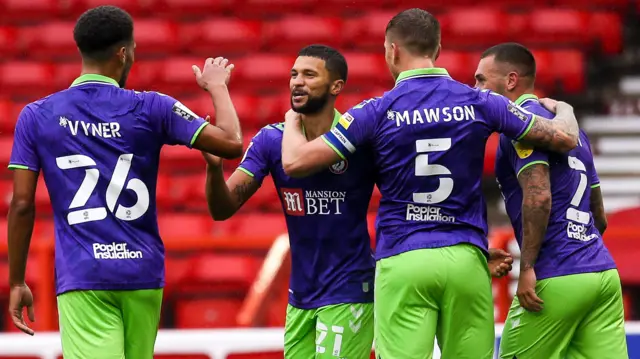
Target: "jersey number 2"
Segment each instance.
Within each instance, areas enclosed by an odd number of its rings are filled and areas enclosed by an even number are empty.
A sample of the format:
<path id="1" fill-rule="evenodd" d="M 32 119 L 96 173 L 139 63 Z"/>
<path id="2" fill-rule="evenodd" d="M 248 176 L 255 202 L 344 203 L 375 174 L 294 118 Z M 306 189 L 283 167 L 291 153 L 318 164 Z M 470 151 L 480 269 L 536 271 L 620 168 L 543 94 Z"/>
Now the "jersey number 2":
<path id="1" fill-rule="evenodd" d="M 418 154 L 415 159 L 415 176 L 422 176 L 452 175 L 450 171 L 447 167 L 437 164 L 429 164 L 429 152 L 440 152 L 449 150 L 451 147 L 451 138 L 437 138 L 433 139 L 424 139 L 416 141 L 416 151 Z M 452 178 L 439 178 L 439 186 L 436 190 L 431 192 L 413 193 L 413 201 L 417 203 L 430 204 L 434 204 L 442 202 L 450 196 L 453 190 L 454 182 Z"/>
<path id="2" fill-rule="evenodd" d="M 579 172 L 580 180 L 575 192 L 570 203 L 571 205 L 566 212 L 566 219 L 587 225 L 590 220 L 590 213 L 578 209 L 586 190 L 588 184 L 585 165 L 582 161 L 575 157 L 569 156 L 568 161 L 569 167 Z"/>
<path id="3" fill-rule="evenodd" d="M 149 192 L 147 186 L 139 179 L 133 178 L 126 184 L 126 188 L 135 192 L 137 196 L 137 201 L 131 208 L 120 205 L 116 207 L 116 202 L 124 187 L 131 165 L 133 154 L 124 154 L 119 157 L 106 192 L 106 201 L 108 209 L 120 220 L 131 221 L 139 218 L 146 213 L 149 207 Z M 100 175 L 98 168 L 86 168 L 85 176 L 69 207 L 70 210 L 83 207 L 86 205 L 97 185 Z M 67 222 L 71 225 L 106 219 L 107 209 L 103 207 L 94 207 L 70 211 L 67 216 Z M 85 155 L 71 155 L 56 158 L 56 165 L 63 170 L 90 167 L 96 166 L 95 160 Z"/>

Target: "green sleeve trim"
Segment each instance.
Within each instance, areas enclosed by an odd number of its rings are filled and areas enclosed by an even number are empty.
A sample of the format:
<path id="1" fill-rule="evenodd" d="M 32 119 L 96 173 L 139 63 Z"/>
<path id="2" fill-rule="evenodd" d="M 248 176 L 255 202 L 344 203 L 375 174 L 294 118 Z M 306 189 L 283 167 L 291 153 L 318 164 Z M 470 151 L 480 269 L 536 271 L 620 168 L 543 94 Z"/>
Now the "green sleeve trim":
<path id="1" fill-rule="evenodd" d="M 203 129 L 203 128 L 209 124 L 208 122 L 204 122 L 196 131 L 193 135 L 191 140 L 190 145 L 193 145 L 199 135 Z"/>
<path id="2" fill-rule="evenodd" d="M 242 167 L 237 167 L 237 171 L 238 170 L 245 173 L 250 176 L 253 177 L 255 177 L 255 175 L 250 171 Z"/>
<path id="3" fill-rule="evenodd" d="M 591 185 L 592 190 L 593 188 L 597 188 L 600 187 L 600 183 L 596 183 L 596 184 Z"/>
<path id="4" fill-rule="evenodd" d="M 12 164 L 9 164 L 8 167 L 8 169 L 17 169 L 28 170 L 29 168 L 28 166 Z"/>
<path id="5" fill-rule="evenodd" d="M 523 138 L 528 134 L 537 118 L 537 115 L 534 115 L 529 124 L 525 130 L 517 139 L 517 140 L 521 140 Z"/>
<path id="6" fill-rule="evenodd" d="M 326 144 L 338 154 L 341 159 L 346 160 L 346 157 L 331 143 L 328 139 L 327 140 L 323 134 L 321 137 Z"/>
<path id="7" fill-rule="evenodd" d="M 549 166 L 548 162 L 539 160 L 540 161 L 533 161 L 525 165 L 518 171 L 517 176 L 519 176 L 522 171 L 525 170 L 525 169 L 537 164 L 542 164 L 548 166 Z"/>

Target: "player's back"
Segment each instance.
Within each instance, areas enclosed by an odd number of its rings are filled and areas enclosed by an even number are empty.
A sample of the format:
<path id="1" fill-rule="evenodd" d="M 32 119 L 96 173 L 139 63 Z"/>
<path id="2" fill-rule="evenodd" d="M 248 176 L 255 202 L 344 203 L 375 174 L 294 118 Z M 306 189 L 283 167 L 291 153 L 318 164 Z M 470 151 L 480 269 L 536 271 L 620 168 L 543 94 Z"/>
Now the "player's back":
<path id="1" fill-rule="evenodd" d="M 515 169 L 524 168 L 530 164 L 545 162 L 549 165 L 552 205 L 546 233 L 535 267 L 538 279 L 564 275 L 605 270 L 615 268 L 615 264 L 610 254 L 604 245 L 600 234 L 594 223 L 593 215 L 590 210 L 590 199 L 592 188 L 599 186 L 599 181 L 595 168 L 589 140 L 585 132 L 580 130 L 578 146 L 566 154 L 549 153 L 524 147 L 501 135 L 496 165 L 496 175 L 505 198 L 507 211 L 512 223 L 518 243 L 522 245 L 522 205 L 523 193 L 520 187 Z M 522 106 L 533 113 L 547 117 L 551 115 L 534 97 L 524 101 Z"/>
<path id="2" fill-rule="evenodd" d="M 142 289 L 163 287 L 164 281 L 164 248 L 158 232 L 155 201 L 159 155 L 162 144 L 185 142 L 176 137 L 176 127 L 171 124 L 171 109 L 181 105 L 174 100 L 156 93 L 141 93 L 122 89 L 100 76 L 83 76 L 69 89 L 56 93 L 29 105 L 23 111 L 16 130 L 16 141 L 29 142 L 35 156 L 18 149 L 27 146 L 14 144 L 11 166 L 24 165 L 33 170 L 42 169 L 54 212 L 56 248 L 56 269 L 58 293 L 78 289 Z M 182 125 L 182 137 L 196 136 L 186 127 L 196 125 L 191 116 L 191 124 Z M 27 127 L 31 134 L 18 136 Z"/>
<path id="3" fill-rule="evenodd" d="M 531 115 L 523 112 L 505 98 L 492 93 L 471 88 L 452 79 L 437 69 L 433 71 L 412 76 L 401 76 L 395 87 L 381 98 L 376 100 L 379 113 L 386 112 L 386 118 L 380 118 L 375 131 L 376 163 L 379 174 L 379 186 L 382 194 L 377 229 L 378 238 L 377 257 L 382 258 L 413 249 L 441 247 L 467 242 L 487 250 L 487 239 L 486 208 L 481 188 L 485 147 L 487 138 L 493 131 L 505 131 L 516 138 L 524 132 Z M 505 122 L 507 116 L 514 116 L 517 121 Z"/>

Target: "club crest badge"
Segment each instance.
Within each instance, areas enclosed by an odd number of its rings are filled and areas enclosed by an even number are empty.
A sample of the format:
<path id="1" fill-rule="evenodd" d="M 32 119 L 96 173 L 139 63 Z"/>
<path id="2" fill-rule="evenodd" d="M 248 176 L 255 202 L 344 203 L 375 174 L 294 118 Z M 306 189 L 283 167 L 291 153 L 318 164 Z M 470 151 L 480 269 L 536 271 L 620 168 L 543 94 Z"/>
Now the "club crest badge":
<path id="1" fill-rule="evenodd" d="M 347 171 L 348 166 L 348 162 L 345 160 L 343 160 L 330 166 L 329 171 L 335 174 L 342 174 Z"/>

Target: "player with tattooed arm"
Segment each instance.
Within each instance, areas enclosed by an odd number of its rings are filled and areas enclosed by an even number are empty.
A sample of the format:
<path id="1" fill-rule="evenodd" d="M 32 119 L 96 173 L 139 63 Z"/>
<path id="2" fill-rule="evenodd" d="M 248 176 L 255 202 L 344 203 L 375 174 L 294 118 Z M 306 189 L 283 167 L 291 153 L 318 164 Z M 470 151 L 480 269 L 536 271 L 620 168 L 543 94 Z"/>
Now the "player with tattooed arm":
<path id="1" fill-rule="evenodd" d="M 34 200 L 39 173 L 43 173 L 54 213 L 55 261 L 56 288 L 63 353 L 65 359 L 110 359 L 119 358 L 152 359 L 159 322 L 164 283 L 164 247 L 158 231 L 156 208 L 156 188 L 160 151 L 164 145 L 182 145 L 228 158 L 241 157 L 242 140 L 238 118 L 227 89 L 232 67 L 225 58 L 207 59 L 203 68 L 193 67 L 197 83 L 210 94 L 217 116 L 216 125 L 208 123 L 172 97 L 153 92 L 137 92 L 123 88 L 134 60 L 133 19 L 124 11 L 114 6 L 102 6 L 86 11 L 77 21 L 73 34 L 82 59 L 82 74 L 66 89 L 27 105 L 18 116 L 9 167 L 14 173 L 14 185 L 8 220 L 8 240 L 10 296 L 9 310 L 15 326 L 33 336 L 23 317 L 24 306 L 30 320 L 34 320 L 32 292 L 25 283 L 25 272 L 35 214 Z"/>
<path id="2" fill-rule="evenodd" d="M 224 220 L 232 216 L 257 190 L 266 176 L 272 176 L 283 207 L 289 234 L 292 262 L 289 296 L 285 328 L 285 359 L 334 358 L 365 359 L 370 357 L 373 339 L 373 281 L 375 264 L 372 254 L 366 216 L 374 184 L 373 160 L 370 151 L 363 151 L 350 159 L 327 165 L 316 175 L 302 179 L 289 177 L 283 171 L 281 157 L 283 123 L 265 126 L 254 136 L 240 165 L 225 183 L 220 158 L 204 155 L 208 163 L 206 193 L 210 212 L 215 220 Z M 327 46 L 311 45 L 300 51 L 290 73 L 291 108 L 303 116 L 302 122 L 306 138 L 315 139 L 338 124 L 341 115 L 334 107 L 336 98 L 343 89 L 347 78 L 347 62 L 339 52 Z"/>
<path id="3" fill-rule="evenodd" d="M 498 94 L 469 87 L 451 79 L 445 69 L 433 67 L 441 50 L 439 21 L 425 10 L 411 9 L 397 14 L 387 25 L 384 45 L 386 62 L 396 82 L 396 86 L 381 97 L 368 100 L 348 110 L 332 130 L 311 141 L 302 134 L 302 122 L 297 114 L 289 113 L 286 120 L 282 151 L 282 163 L 285 173 L 293 177 L 305 177 L 340 161 L 349 160 L 363 151 L 373 149 L 377 183 L 382 195 L 377 221 L 375 296 L 375 334 L 376 352 L 382 359 L 431 359 L 435 336 L 444 359 L 492 359 L 494 344 L 494 322 L 491 277 L 487 265 L 488 252 L 486 206 L 480 189 L 486 141 L 492 132 L 501 132 L 514 139 L 523 139 L 555 151 L 568 152 L 577 146 L 578 126 L 571 107 L 563 102 L 556 105 L 557 116 L 552 120 L 532 114 Z"/>
<path id="4" fill-rule="evenodd" d="M 589 140 L 584 132 L 580 131 L 578 146 L 567 154 L 549 153 L 501 135 L 496 162 L 496 174 L 521 252 L 521 259 L 517 292 L 508 315 L 501 342 L 500 357 L 506 359 L 519 358 L 574 359 L 627 358 L 621 283 L 615 264 L 602 239 L 607 224 L 598 177 L 594 165 Z M 535 60 L 531 52 L 523 46 L 515 43 L 503 43 L 484 51 L 475 75 L 478 87 L 500 93 L 534 114 L 547 117 L 553 115 L 542 106 L 533 92 L 536 72 Z"/>

